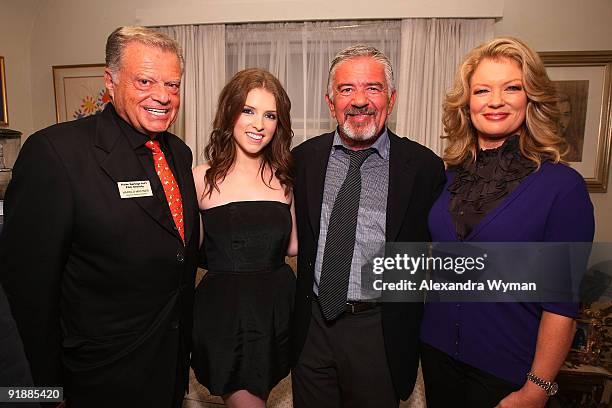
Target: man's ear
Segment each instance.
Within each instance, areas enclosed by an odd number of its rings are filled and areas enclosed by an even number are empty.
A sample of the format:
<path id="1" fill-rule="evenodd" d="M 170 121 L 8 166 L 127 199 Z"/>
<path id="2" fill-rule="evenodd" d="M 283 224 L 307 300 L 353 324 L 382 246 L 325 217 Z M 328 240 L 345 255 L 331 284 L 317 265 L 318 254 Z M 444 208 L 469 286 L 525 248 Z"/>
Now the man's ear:
<path id="1" fill-rule="evenodd" d="M 325 97 L 325 99 L 331 114 L 334 119 L 336 119 L 335 107 L 328 94 L 326 94 Z"/>
<path id="2" fill-rule="evenodd" d="M 104 76 L 105 86 L 109 95 L 110 95 L 111 99 L 114 99 L 114 84 L 111 72 L 109 68 L 105 68 L 104 72 Z"/>
<path id="3" fill-rule="evenodd" d="M 388 110 L 388 115 L 391 115 L 396 99 L 397 93 L 396 95 L 396 90 L 393 90 L 393 91 L 389 99 Z"/>

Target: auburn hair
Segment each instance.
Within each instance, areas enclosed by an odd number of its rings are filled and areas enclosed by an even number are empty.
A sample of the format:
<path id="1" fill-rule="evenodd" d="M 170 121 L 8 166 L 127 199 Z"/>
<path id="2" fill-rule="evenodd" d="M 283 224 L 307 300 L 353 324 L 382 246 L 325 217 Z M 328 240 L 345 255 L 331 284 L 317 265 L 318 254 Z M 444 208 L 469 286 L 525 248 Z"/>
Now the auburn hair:
<path id="1" fill-rule="evenodd" d="M 254 89 L 264 89 L 268 91 L 274 96 L 276 104 L 277 126 L 272 141 L 261 151 L 262 159 L 260 170 L 261 178 L 268 187 L 275 175 L 283 187 L 286 195 L 293 189 L 293 163 L 290 150 L 293 135 L 290 116 L 291 102 L 285 90 L 277 78 L 267 71 L 257 68 L 251 68 L 237 72 L 225 86 L 221 92 L 209 142 L 205 148 L 204 155 L 210 166 L 205 175 L 206 187 L 203 194 L 210 196 L 214 190 L 219 191 L 218 185 L 227 175 L 234 163 L 236 156 L 236 146 L 233 134 L 234 127 L 243 109 L 249 92 Z M 272 171 L 269 180 L 264 179 L 264 171 L 267 166 Z"/>

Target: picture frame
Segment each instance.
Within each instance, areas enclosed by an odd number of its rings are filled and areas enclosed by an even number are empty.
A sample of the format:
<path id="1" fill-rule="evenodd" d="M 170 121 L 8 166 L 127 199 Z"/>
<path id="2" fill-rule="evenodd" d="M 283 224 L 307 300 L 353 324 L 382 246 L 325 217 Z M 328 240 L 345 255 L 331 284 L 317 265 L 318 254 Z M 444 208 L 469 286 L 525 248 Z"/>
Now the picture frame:
<path id="1" fill-rule="evenodd" d="M 77 119 L 95 114 L 102 111 L 110 99 L 105 87 L 104 80 L 104 64 L 84 64 L 80 65 L 61 65 L 52 67 L 55 99 L 56 111 L 56 119 L 58 123 Z"/>
<path id="2" fill-rule="evenodd" d="M 589 308 L 583 308 L 576 320 L 576 327 L 573 339 L 567 359 L 568 362 L 578 365 L 583 364 L 594 365 L 598 365 L 603 352 L 608 349 L 610 339 L 608 333 L 607 319 L 608 312 Z"/>
<path id="3" fill-rule="evenodd" d="M 576 323 L 576 327 L 572 343 L 571 350 L 577 353 L 590 353 L 593 347 L 593 343 L 594 323 L 589 320 L 585 319 L 577 319 Z"/>
<path id="4" fill-rule="evenodd" d="M 0 126 L 8 126 L 9 122 L 8 117 L 7 95 L 6 88 L 6 83 L 5 70 L 4 57 L 0 55 Z"/>
<path id="5" fill-rule="evenodd" d="M 590 192 L 605 193 L 607 189 L 610 162 L 612 131 L 612 51 L 574 51 L 570 52 L 539 52 L 548 74 L 558 88 L 560 99 L 559 107 L 562 114 L 562 127 L 571 149 L 568 158 L 570 166 L 574 168 L 584 177 Z"/>

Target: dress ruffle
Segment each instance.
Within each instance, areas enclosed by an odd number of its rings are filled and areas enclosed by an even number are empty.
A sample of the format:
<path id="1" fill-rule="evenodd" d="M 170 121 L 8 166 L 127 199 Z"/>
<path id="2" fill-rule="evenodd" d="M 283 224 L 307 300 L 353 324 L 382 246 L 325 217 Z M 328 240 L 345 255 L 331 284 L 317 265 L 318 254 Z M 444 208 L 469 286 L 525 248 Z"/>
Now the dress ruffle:
<path id="1" fill-rule="evenodd" d="M 518 135 L 514 135 L 506 139 L 503 145 L 498 148 L 478 151 L 476 161 L 461 166 L 456 169 L 456 176 L 448 190 L 451 194 L 449 210 L 455 222 L 458 239 L 463 240 L 484 217 L 490 211 L 498 205 L 504 197 L 517 187 L 523 179 L 533 172 L 537 167 L 536 163 L 526 158 L 521 154 L 518 141 Z"/>

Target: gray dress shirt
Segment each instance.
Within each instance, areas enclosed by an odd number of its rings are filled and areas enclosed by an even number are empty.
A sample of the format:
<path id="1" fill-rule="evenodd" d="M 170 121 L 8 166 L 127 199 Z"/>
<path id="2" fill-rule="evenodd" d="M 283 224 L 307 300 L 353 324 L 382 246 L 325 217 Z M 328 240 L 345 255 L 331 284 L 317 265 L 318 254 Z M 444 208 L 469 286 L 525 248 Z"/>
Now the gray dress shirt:
<path id="1" fill-rule="evenodd" d="M 372 289 L 371 259 L 384 248 L 386 229 L 386 214 L 389 173 L 389 149 L 390 143 L 386 128 L 372 146 L 377 152 L 368 157 L 361 167 L 362 183 L 356 232 L 356 237 L 349 280 L 348 295 L 348 300 L 369 300 L 378 298 L 380 293 Z M 325 181 L 320 221 L 320 229 L 315 267 L 313 291 L 318 295 L 318 289 L 330 215 L 338 192 L 347 175 L 350 159 L 341 138 L 336 130 L 329 158 Z"/>

